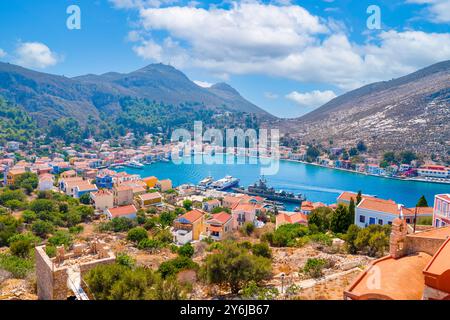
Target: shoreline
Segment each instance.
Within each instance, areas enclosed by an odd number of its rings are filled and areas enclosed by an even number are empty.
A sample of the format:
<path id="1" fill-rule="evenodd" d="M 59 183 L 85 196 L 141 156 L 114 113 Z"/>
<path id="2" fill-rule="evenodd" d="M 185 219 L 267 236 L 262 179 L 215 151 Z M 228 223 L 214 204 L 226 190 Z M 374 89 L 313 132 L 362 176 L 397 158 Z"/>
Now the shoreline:
<path id="1" fill-rule="evenodd" d="M 323 165 L 316 163 L 310 163 L 302 160 L 284 159 L 280 159 L 278 160 L 288 162 L 299 163 L 327 169 L 334 170 L 366 176 L 395 180 L 399 181 L 412 182 L 425 183 L 446 185 L 450 185 L 450 179 L 448 182 L 444 181 L 435 181 L 422 179 L 412 178 L 404 178 L 388 176 L 383 176 L 364 172 L 360 172 L 348 169 L 342 168 L 331 167 Z M 224 153 L 220 152 L 215 154 L 220 155 L 226 155 L 237 157 L 242 157 L 262 159 L 266 159 L 271 158 L 267 156 L 263 157 L 251 155 L 238 155 L 230 153 Z M 207 155 L 207 153 L 203 152 L 201 153 L 196 153 L 203 155 Z M 184 157 L 192 157 L 197 154 L 187 156 L 181 156 Z M 149 166 L 152 164 L 144 164 L 144 166 Z M 162 162 L 164 161 L 156 161 L 156 163 Z"/>
<path id="2" fill-rule="evenodd" d="M 331 167 L 315 163 L 311 163 L 304 161 L 300 160 L 284 159 L 279 159 L 284 161 L 301 163 L 306 165 L 310 165 L 314 166 L 333 170 L 337 170 L 351 173 L 374 177 L 381 178 L 396 180 L 400 181 L 413 182 L 430 183 L 439 184 L 450 185 L 450 181 L 447 182 L 443 181 L 434 181 L 418 179 L 410 178 L 404 178 L 388 176 L 383 176 L 364 172 L 360 172 L 348 169 Z"/>

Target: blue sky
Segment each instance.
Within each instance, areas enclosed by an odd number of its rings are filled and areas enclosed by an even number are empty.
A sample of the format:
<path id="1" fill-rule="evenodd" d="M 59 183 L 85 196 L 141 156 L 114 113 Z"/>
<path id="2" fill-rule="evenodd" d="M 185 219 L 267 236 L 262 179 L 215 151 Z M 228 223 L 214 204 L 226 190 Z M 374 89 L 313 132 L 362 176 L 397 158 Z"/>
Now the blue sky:
<path id="1" fill-rule="evenodd" d="M 154 62 L 170 63 L 187 74 L 189 78 L 204 86 L 223 81 L 232 85 L 246 98 L 277 116 L 294 117 L 307 113 L 335 96 L 368 83 L 398 77 L 439 61 L 450 59 L 450 0 L 317 0 L 291 1 L 287 0 L 247 1 L 108 0 L 10 0 L 0 2 L 0 60 L 18 64 L 40 71 L 71 76 L 93 73 L 98 74 L 111 71 L 129 72 Z M 66 7 L 77 4 L 81 10 L 81 30 L 69 30 L 66 26 Z M 378 5 L 381 13 L 381 29 L 369 30 L 366 22 L 369 16 L 366 11 L 370 5 Z"/>

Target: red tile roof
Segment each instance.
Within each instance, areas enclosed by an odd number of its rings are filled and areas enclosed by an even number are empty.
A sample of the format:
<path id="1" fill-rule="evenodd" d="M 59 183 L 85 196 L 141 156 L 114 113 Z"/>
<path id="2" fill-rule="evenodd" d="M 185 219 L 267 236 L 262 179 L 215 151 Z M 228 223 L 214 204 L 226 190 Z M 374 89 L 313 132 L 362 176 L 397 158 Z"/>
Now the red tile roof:
<path id="1" fill-rule="evenodd" d="M 179 220 L 184 219 L 185 219 L 191 223 L 193 223 L 197 220 L 201 218 L 204 214 L 202 211 L 195 209 L 186 213 L 178 218 Z"/>
<path id="2" fill-rule="evenodd" d="M 131 215 L 137 213 L 137 210 L 135 206 L 133 205 L 127 205 L 129 206 L 124 206 L 113 208 L 108 209 L 109 212 L 113 218 Z"/>
<path id="3" fill-rule="evenodd" d="M 357 193 L 351 192 L 346 192 L 348 191 L 344 192 L 343 192 L 339 195 L 338 200 L 350 202 L 351 198 L 353 198 L 356 203 L 356 201 Z M 367 195 L 362 195 L 362 199 L 368 198 L 371 199 L 376 199 L 375 197 Z"/>
<path id="4" fill-rule="evenodd" d="M 212 217 L 207 221 L 210 223 L 216 221 L 222 224 L 224 224 L 229 221 L 232 217 L 231 215 L 225 212 L 219 212 L 221 213 L 213 214 Z"/>
<path id="5" fill-rule="evenodd" d="M 140 195 L 139 198 L 144 201 L 149 200 L 161 199 L 161 194 L 157 192 L 153 192 L 155 193 L 148 193 Z"/>
<path id="6" fill-rule="evenodd" d="M 300 213 L 280 212 L 279 213 L 276 217 L 276 220 L 277 224 L 284 223 L 295 224 L 293 223 L 307 224 L 307 216 L 304 214 Z"/>

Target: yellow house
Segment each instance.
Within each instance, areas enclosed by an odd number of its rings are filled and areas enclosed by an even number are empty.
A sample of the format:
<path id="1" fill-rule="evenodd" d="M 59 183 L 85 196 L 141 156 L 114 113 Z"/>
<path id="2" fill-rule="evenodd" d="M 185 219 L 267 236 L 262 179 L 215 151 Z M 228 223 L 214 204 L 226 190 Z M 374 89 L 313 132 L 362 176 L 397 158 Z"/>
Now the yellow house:
<path id="1" fill-rule="evenodd" d="M 156 185 L 158 181 L 157 177 L 153 176 L 150 176 L 152 177 L 148 177 L 141 180 L 144 182 L 145 182 L 145 183 L 148 187 L 149 188 L 154 188 Z"/>
<path id="2" fill-rule="evenodd" d="M 8 171 L 7 175 L 7 179 L 6 184 L 9 185 L 13 185 L 18 177 L 27 172 L 23 169 L 12 169 Z"/>
<path id="3" fill-rule="evenodd" d="M 154 193 L 146 193 L 138 196 L 141 207 L 145 207 L 154 205 L 158 205 L 162 203 L 162 198 L 161 194 L 157 192 L 152 192 Z"/>
<path id="4" fill-rule="evenodd" d="M 179 230 L 183 230 L 192 232 L 192 240 L 199 240 L 200 234 L 204 231 L 205 225 L 205 216 L 204 212 L 200 211 L 201 210 L 194 209 L 177 218 L 174 223 L 174 229 L 178 231 Z"/>

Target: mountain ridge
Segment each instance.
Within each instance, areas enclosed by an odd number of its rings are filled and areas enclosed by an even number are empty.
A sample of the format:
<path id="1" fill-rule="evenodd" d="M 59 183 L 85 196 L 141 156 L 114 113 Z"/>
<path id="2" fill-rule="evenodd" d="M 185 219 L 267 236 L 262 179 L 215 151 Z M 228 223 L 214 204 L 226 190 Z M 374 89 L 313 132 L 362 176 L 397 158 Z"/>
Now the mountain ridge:
<path id="1" fill-rule="evenodd" d="M 423 153 L 434 153 L 447 156 L 450 150 L 450 60 L 438 63 L 396 79 L 370 84 L 342 95 L 332 100 L 315 110 L 301 117 L 285 121 L 285 131 L 295 132 L 295 136 L 306 142 L 318 142 L 327 144 L 331 139 L 336 146 L 354 146 L 358 140 L 362 140 L 369 144 L 374 151 L 389 150 L 411 150 Z"/>
<path id="2" fill-rule="evenodd" d="M 236 90 L 224 92 L 219 88 L 203 88 L 195 84 L 182 72 L 171 66 L 160 64 L 151 64 L 129 73 L 108 72 L 101 75 L 90 74 L 71 78 L 63 76 L 36 71 L 12 64 L 0 62 L 0 94 L 12 102 L 24 106 L 26 110 L 42 124 L 59 117 L 74 117 L 82 123 L 86 123 L 89 116 L 99 120 L 103 110 L 116 110 L 122 97 L 129 97 L 154 101 L 172 105 L 195 104 L 203 105 L 206 109 L 219 112 L 223 109 L 235 112 L 253 113 L 264 118 L 275 118 L 272 115 L 243 98 Z"/>

